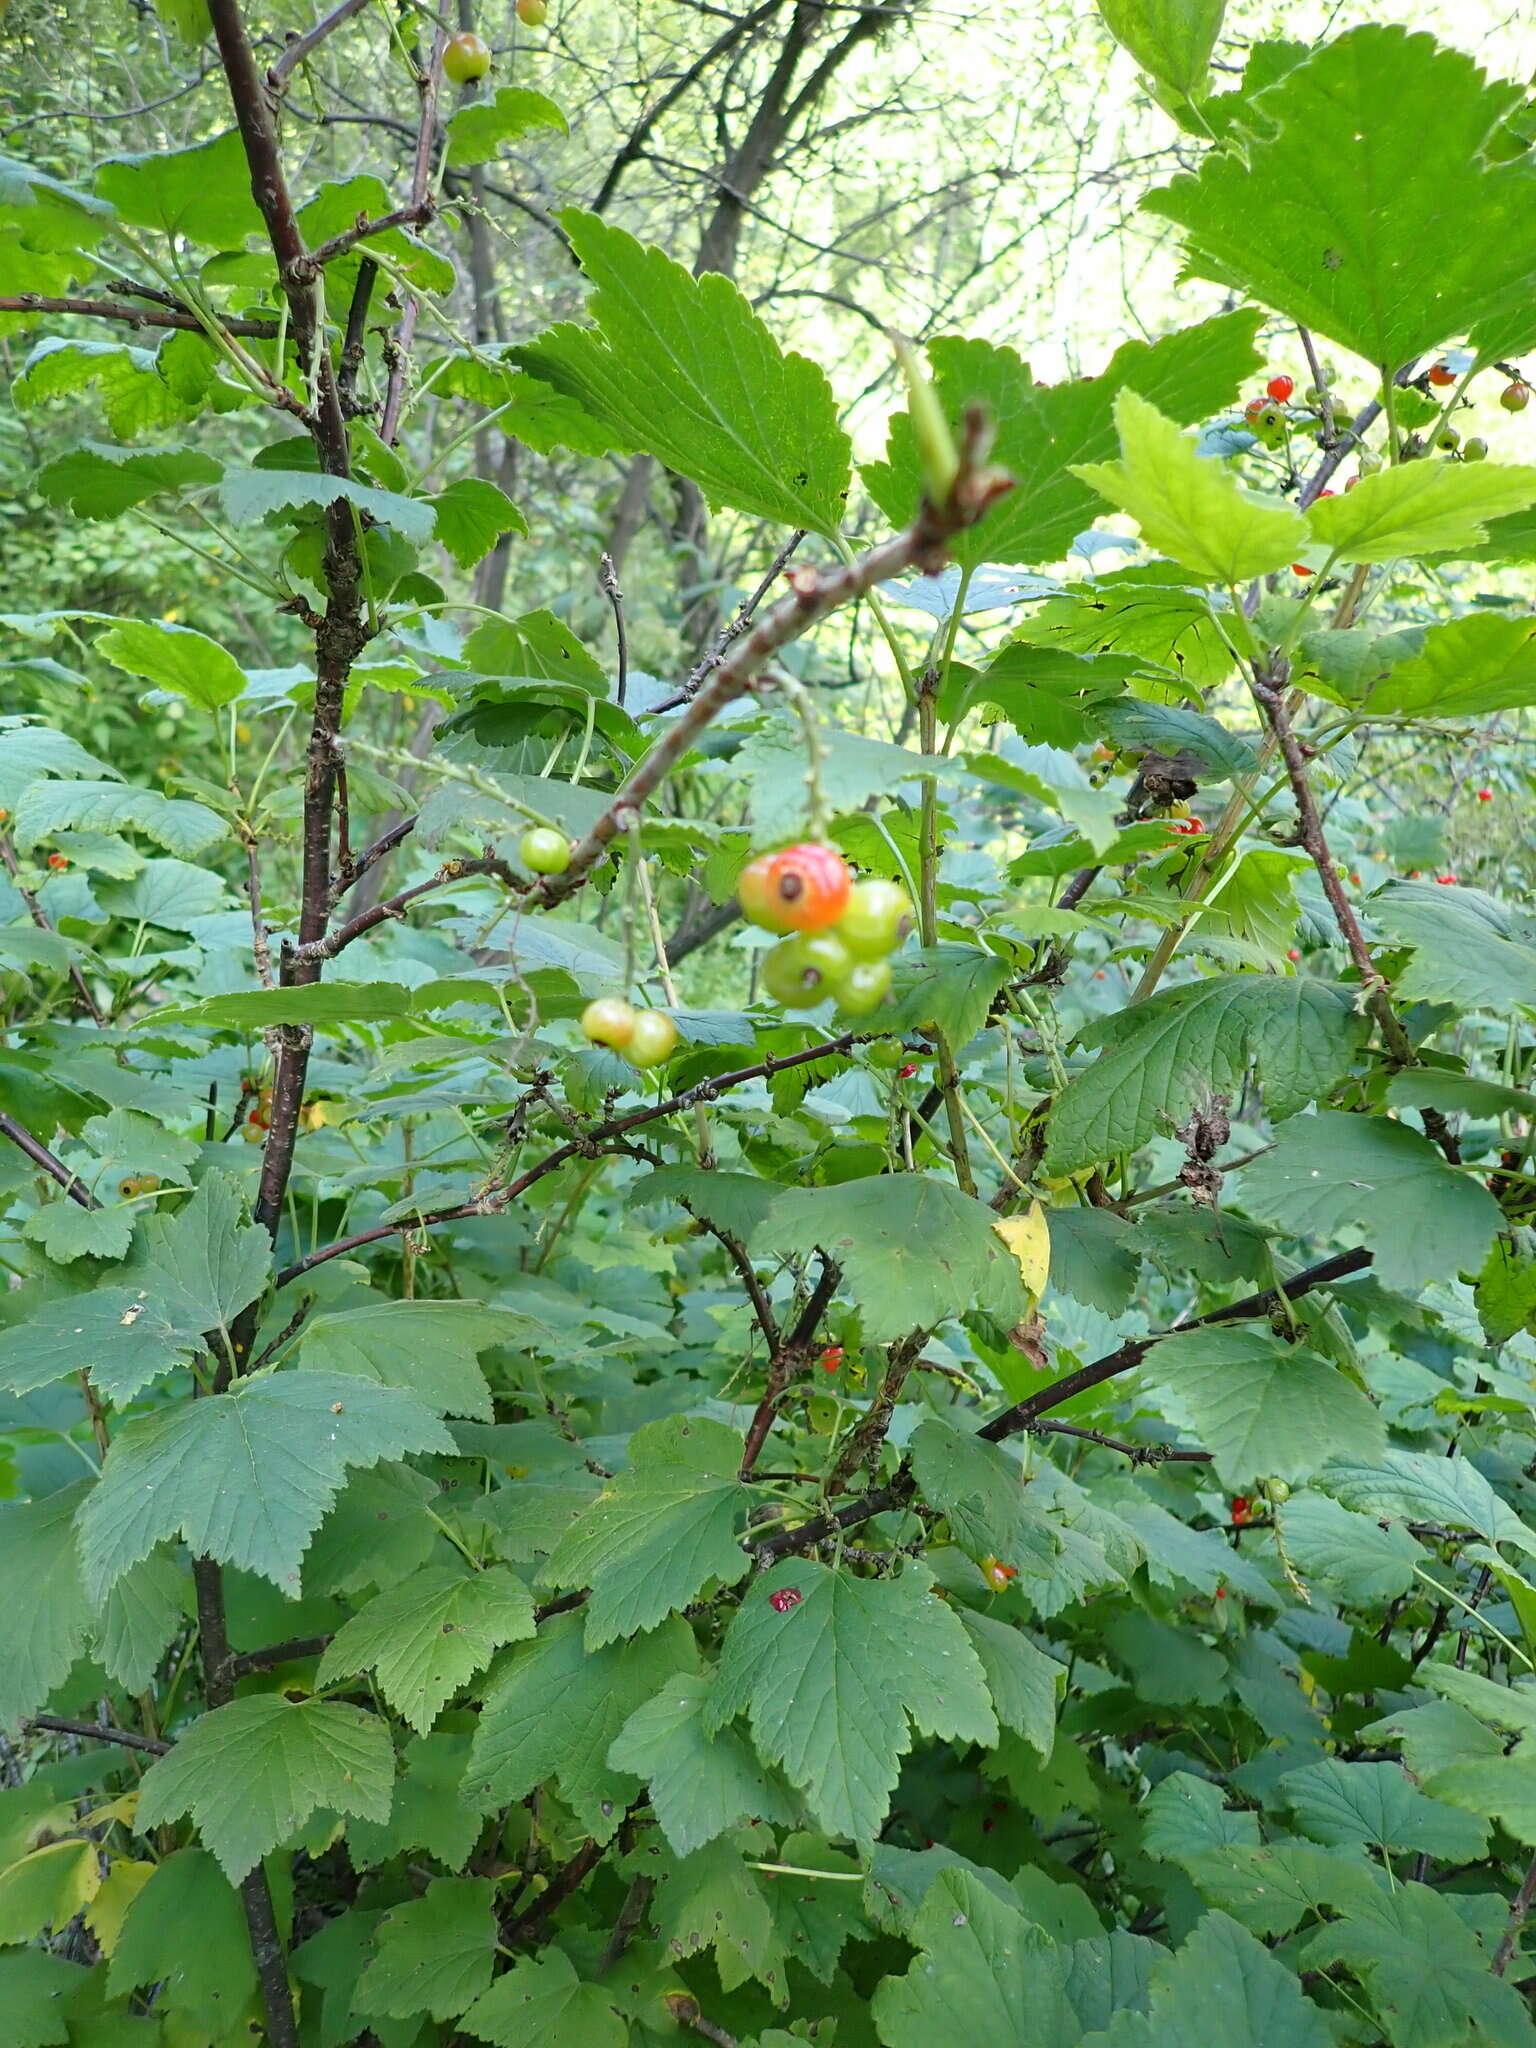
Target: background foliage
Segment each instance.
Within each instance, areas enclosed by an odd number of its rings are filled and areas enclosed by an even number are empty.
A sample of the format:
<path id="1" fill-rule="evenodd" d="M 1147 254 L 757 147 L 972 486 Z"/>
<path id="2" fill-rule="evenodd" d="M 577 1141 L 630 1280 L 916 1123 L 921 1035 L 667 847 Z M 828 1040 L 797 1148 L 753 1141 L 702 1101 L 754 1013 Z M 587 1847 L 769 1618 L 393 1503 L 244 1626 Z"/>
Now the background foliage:
<path id="1" fill-rule="evenodd" d="M 1536 1262 L 1531 1129 L 1532 455 L 1523 369 L 1536 345 L 1530 52 L 1491 18 L 1127 0 L 952 19 L 920 5 L 459 12 L 349 2 L 322 20 L 196 0 L 133 11 L 14 1 L 1 26 L 12 90 L 0 179 L 0 336 L 9 375 L 0 791 L 0 1547 L 10 1604 L 0 1687 L 0 2040 L 50 2044 L 789 2043 L 1147 2047 L 1526 2044 L 1536 1837 Z M 913 898 L 892 999 L 865 1017 L 770 1002 L 734 889 L 750 856 L 814 836 Z M 682 1043 L 647 1074 L 580 1034 L 585 1003 L 616 994 L 665 1010 Z M 476 25 L 496 52 L 483 84 L 444 78 L 444 43 Z M 529 872 L 530 822 L 570 842 L 559 874 Z M 891 331 L 925 344 L 904 395 Z"/>

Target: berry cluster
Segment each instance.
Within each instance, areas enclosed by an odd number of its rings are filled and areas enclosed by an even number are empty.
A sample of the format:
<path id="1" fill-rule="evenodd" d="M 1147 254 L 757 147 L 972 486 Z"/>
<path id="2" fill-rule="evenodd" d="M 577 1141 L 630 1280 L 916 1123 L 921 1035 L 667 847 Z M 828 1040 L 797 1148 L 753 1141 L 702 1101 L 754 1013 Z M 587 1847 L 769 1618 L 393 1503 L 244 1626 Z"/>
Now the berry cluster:
<path id="1" fill-rule="evenodd" d="M 805 842 L 752 861 L 738 879 L 738 895 L 747 918 L 763 929 L 786 936 L 763 957 L 762 978 L 767 993 L 787 1009 L 809 1009 L 832 996 L 846 1017 L 868 1016 L 887 999 L 893 978 L 889 958 L 911 929 L 912 903 L 901 885 L 878 878 L 855 880 L 838 852 L 822 843 Z"/>
<path id="2" fill-rule="evenodd" d="M 1264 393 L 1252 399 L 1245 407 L 1244 418 L 1249 430 L 1267 447 L 1277 445 L 1285 439 L 1288 429 L 1300 417 L 1290 407 L 1295 389 L 1294 378 L 1284 373 L 1271 377 L 1267 382 Z M 1305 401 L 1309 407 L 1317 405 L 1317 391 L 1308 390 Z"/>
<path id="3" fill-rule="evenodd" d="M 620 1053 L 629 1064 L 641 1070 L 663 1064 L 677 1047 L 678 1035 L 674 1022 L 664 1012 L 635 1007 L 621 997 L 602 997 L 589 1002 L 581 1014 L 580 1027 L 587 1040 Z"/>

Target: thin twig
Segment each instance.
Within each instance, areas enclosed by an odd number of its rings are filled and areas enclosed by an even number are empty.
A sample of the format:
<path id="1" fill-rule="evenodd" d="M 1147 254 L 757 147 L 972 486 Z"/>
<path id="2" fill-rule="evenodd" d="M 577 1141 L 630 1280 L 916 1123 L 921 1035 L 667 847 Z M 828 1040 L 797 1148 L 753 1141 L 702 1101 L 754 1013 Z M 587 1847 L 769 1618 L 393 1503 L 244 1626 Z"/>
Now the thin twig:
<path id="1" fill-rule="evenodd" d="M 450 858 L 430 877 L 370 906 L 343 925 L 337 926 L 322 937 L 293 950 L 293 963 L 312 966 L 333 958 L 359 938 L 383 922 L 401 917 L 407 906 L 420 897 L 468 877 L 492 876 L 514 890 L 527 888 L 527 882 L 498 857 L 490 856 L 476 859 Z"/>
<path id="2" fill-rule="evenodd" d="M 102 1205 L 81 1180 L 23 1125 L 8 1113 L 0 1112 L 0 1133 L 25 1154 L 46 1174 L 62 1187 L 67 1197 L 83 1207 L 92 1210 L 99 1209 Z"/>
<path id="3" fill-rule="evenodd" d="M 379 273 L 377 265 L 371 257 L 365 257 L 359 266 L 350 303 L 338 370 L 338 389 L 343 412 L 349 420 L 369 408 L 358 403 L 355 385 L 365 357 L 367 320 L 373 290 Z"/>
<path id="4" fill-rule="evenodd" d="M 281 1287 L 329 1260 L 406 1231 L 429 1228 L 449 1222 L 497 1214 L 543 1177 L 577 1157 L 590 1158 L 603 1150 L 607 1142 L 645 1124 L 713 1100 L 731 1088 L 752 1080 L 841 1054 L 875 1034 L 851 1032 L 790 1055 L 770 1057 L 751 1066 L 699 1082 L 664 1102 L 594 1126 L 557 1148 L 515 1180 L 439 1210 L 426 1211 L 334 1241 L 279 1271 L 276 1284 Z"/>
<path id="5" fill-rule="evenodd" d="M 756 587 L 742 603 L 731 620 L 722 627 L 713 645 L 691 672 L 682 689 L 659 705 L 649 707 L 652 715 L 672 709 L 691 700 L 703 683 L 718 666 L 731 646 L 748 628 L 761 602 L 786 568 L 791 558 L 806 537 L 807 529 L 794 531 L 780 549 Z"/>
<path id="6" fill-rule="evenodd" d="M 170 1742 L 150 1737 L 102 1723 L 94 1723 L 47 1715 L 37 1715 L 28 1718 L 23 1725 L 32 1731 L 73 1735 L 82 1738 L 98 1740 L 130 1749 L 157 1755 L 167 1754 L 172 1747 Z"/>
<path id="7" fill-rule="evenodd" d="M 352 225 L 309 251 L 306 260 L 312 275 L 349 252 L 361 242 L 399 228 L 426 225 L 433 217 L 437 208 L 431 198 L 427 197 L 373 218 L 361 215 Z"/>
<path id="8" fill-rule="evenodd" d="M 331 1641 L 330 1634 L 290 1639 L 258 1649 L 229 1656 L 223 1670 L 230 1683 L 254 1672 L 269 1669 L 285 1663 L 302 1661 L 322 1654 Z"/>
<path id="9" fill-rule="evenodd" d="M 655 1880 L 641 1874 L 633 1880 L 595 1972 L 597 1979 L 601 1980 L 623 1955 L 643 1921 L 655 1891 Z"/>
<path id="10" fill-rule="evenodd" d="M 206 333 L 206 322 L 188 309 L 131 305 L 112 300 L 27 293 L 0 297 L 0 312 L 75 315 L 121 322 L 134 326 Z M 274 340 L 279 332 L 279 324 L 271 319 L 220 317 L 218 324 L 222 331 L 234 336 Z"/>
<path id="11" fill-rule="evenodd" d="M 616 569 L 611 556 L 605 552 L 600 559 L 598 578 L 599 587 L 610 602 L 614 619 L 617 649 L 617 672 L 615 690 L 616 703 L 622 708 L 626 701 L 628 670 L 628 647 L 623 595 L 619 583 Z"/>
<path id="12" fill-rule="evenodd" d="M 425 71 L 416 75 L 420 97 L 420 115 L 409 204 L 418 207 L 427 202 L 435 142 L 436 116 L 446 31 L 440 19 L 436 24 L 430 57 Z M 404 406 L 411 349 L 419 316 L 420 300 L 413 296 L 408 302 L 387 353 L 388 373 L 379 433 L 386 444 L 393 446 L 397 438 Z"/>
<path id="13" fill-rule="evenodd" d="M 1491 1965 L 1491 1974 L 1498 1979 L 1502 1977 L 1514 1953 L 1523 1925 L 1536 1898 L 1536 1856 L 1533 1857 L 1521 1886 L 1511 1906 L 1508 1921 Z"/>
<path id="14" fill-rule="evenodd" d="M 1027 1434 L 1058 1434 L 1089 1442 L 1126 1456 L 1136 1464 L 1153 1466 L 1168 1462 L 1210 1462 L 1213 1454 L 1206 1450 L 1177 1448 L 1166 1444 L 1139 1444 L 1111 1437 L 1100 1431 L 1056 1421 L 1043 1421 L 1032 1424 Z"/>
<path id="15" fill-rule="evenodd" d="M 340 869 L 330 891 L 330 908 L 334 906 L 351 887 L 407 838 L 417 828 L 418 818 L 412 814 L 387 830 L 347 867 Z"/>
<path id="16" fill-rule="evenodd" d="M 248 868 L 248 890 L 252 930 L 252 951 L 254 964 L 262 987 L 268 989 L 276 985 L 268 932 L 263 918 L 258 843 L 253 836 L 246 841 Z"/>
<path id="17" fill-rule="evenodd" d="M 1311 858 L 1325 896 L 1358 975 L 1366 1004 L 1378 1026 L 1391 1063 L 1400 1068 L 1422 1064 L 1388 993 L 1385 979 L 1376 965 L 1355 912 L 1342 885 L 1310 783 L 1307 756 L 1293 726 L 1287 692 L 1289 678 L 1283 667 L 1255 667 L 1250 684 L 1253 696 L 1269 724 L 1282 757 L 1298 817 L 1300 842 Z M 1460 1146 L 1444 1116 L 1432 1107 L 1419 1111 L 1426 1132 L 1452 1166 L 1461 1164 Z"/>
<path id="18" fill-rule="evenodd" d="M 282 55 L 267 73 L 268 87 L 274 95 L 281 95 L 291 74 L 328 37 L 369 4 L 369 0 L 342 0 L 339 5 L 304 34 L 291 36 Z"/>
<path id="19" fill-rule="evenodd" d="M 821 1320 L 835 1293 L 840 1275 L 840 1268 L 821 1251 L 821 1269 L 814 1289 L 788 1338 L 777 1346 L 770 1360 L 765 1389 L 745 1436 L 739 1477 L 744 1480 L 750 1476 L 776 1418 L 779 1401 L 795 1377 L 804 1369 Z"/>
<path id="20" fill-rule="evenodd" d="M 1282 1299 L 1294 1301 L 1318 1288 L 1371 1267 L 1373 1255 L 1362 1247 L 1335 1255 L 1273 1287 L 1266 1289 L 1179 1326 L 1127 1341 L 1116 1350 L 1062 1378 L 996 1416 L 975 1433 L 981 1440 L 995 1442 L 1030 1432 L 1040 1415 L 1139 1365 L 1161 1340 L 1201 1326 L 1251 1319 L 1272 1313 Z M 891 1481 L 830 1513 L 755 1541 L 750 1535 L 742 1543 L 762 1564 L 810 1549 L 830 1536 L 911 1501 L 916 1484 L 905 1467 Z"/>

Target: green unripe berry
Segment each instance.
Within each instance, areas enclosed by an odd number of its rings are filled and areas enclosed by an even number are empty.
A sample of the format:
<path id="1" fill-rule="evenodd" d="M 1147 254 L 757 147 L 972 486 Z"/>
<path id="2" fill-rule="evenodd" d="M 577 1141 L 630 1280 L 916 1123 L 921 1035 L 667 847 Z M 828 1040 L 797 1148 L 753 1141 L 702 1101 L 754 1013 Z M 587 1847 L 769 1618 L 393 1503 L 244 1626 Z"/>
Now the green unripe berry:
<path id="1" fill-rule="evenodd" d="M 624 998 L 600 997 L 588 1003 L 580 1016 L 580 1029 L 590 1042 L 621 1051 L 629 1044 L 636 1026 L 637 1013 Z"/>
<path id="2" fill-rule="evenodd" d="M 636 1068 L 645 1069 L 664 1063 L 677 1047 L 678 1033 L 675 1024 L 665 1013 L 649 1009 L 641 1009 L 634 1013 L 633 1026 L 628 1040 L 623 1049 L 623 1057 Z"/>
<path id="3" fill-rule="evenodd" d="M 814 1008 L 828 997 L 839 993 L 853 963 L 847 947 L 832 933 L 800 934 L 770 949 L 762 961 L 762 981 L 767 994 L 786 1008 Z"/>
<path id="4" fill-rule="evenodd" d="M 910 929 L 913 905 L 906 891 L 896 882 L 871 877 L 855 883 L 835 931 L 856 961 L 881 960 L 896 948 Z"/>
<path id="5" fill-rule="evenodd" d="M 551 828 L 535 827 L 524 832 L 520 841 L 519 854 L 522 864 L 535 874 L 559 874 L 569 866 L 571 854 L 569 843 L 563 834 Z"/>
<path id="6" fill-rule="evenodd" d="M 491 68 L 492 53 L 481 37 L 470 30 L 451 38 L 443 49 L 442 70 L 453 83 L 462 85 L 482 79 Z"/>
<path id="7" fill-rule="evenodd" d="M 860 1017 L 869 1015 L 887 999 L 892 983 L 892 972 L 888 959 L 855 961 L 848 970 L 837 993 L 840 1010 L 846 1015 Z"/>
<path id="8" fill-rule="evenodd" d="M 1463 445 L 1461 451 L 1464 462 L 1481 462 L 1487 458 L 1489 452 L 1487 440 L 1479 436 L 1468 437 Z"/>

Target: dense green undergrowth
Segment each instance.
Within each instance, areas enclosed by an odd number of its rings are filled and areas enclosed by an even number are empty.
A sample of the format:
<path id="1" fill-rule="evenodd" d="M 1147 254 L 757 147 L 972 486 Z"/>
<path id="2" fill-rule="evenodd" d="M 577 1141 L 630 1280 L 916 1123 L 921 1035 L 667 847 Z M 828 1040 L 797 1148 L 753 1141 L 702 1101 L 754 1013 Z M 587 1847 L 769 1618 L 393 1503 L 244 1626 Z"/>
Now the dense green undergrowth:
<path id="1" fill-rule="evenodd" d="M 174 11 L 227 77 L 232 126 L 69 182 L 41 162 L 0 165 L 0 246 L 19 415 L 49 428 L 33 489 L 75 546 L 202 549 L 174 617 L 8 603 L 0 758 L 1 1563 L 9 1592 L 0 1685 L 0 2039 L 18 2044 L 646 2044 L 1302 2048 L 1531 2043 L 1527 1914 L 1536 1879 L 1536 1341 L 1529 565 L 1536 553 L 1522 357 L 1536 346 L 1536 171 L 1526 97 L 1427 36 L 1364 26 L 1317 46 L 1268 41 L 1212 90 L 1219 5 L 1102 5 L 1183 139 L 1190 168 L 1150 194 L 1212 311 L 1056 387 L 989 340 L 933 338 L 880 458 L 855 465 L 834 376 L 785 349 L 739 291 L 574 208 L 560 218 L 588 283 L 587 321 L 477 344 L 455 322 L 462 174 L 563 119 L 552 99 L 501 81 L 438 98 L 444 30 L 415 44 L 429 124 L 415 184 L 316 182 L 231 0 Z M 616 668 L 555 609 L 517 607 L 520 511 L 469 459 L 490 418 L 527 449 L 575 463 L 646 454 L 755 534 L 739 606 L 689 675 Z M 752 855 L 810 838 L 909 891 L 916 920 L 885 1004 L 860 1017 L 769 1002 L 732 894 Z M 675 1020 L 677 1052 L 643 1074 L 577 1029 L 596 996 L 632 996 Z M 505 608 L 470 603 L 465 576 L 512 534 Z M 521 861 L 530 823 L 570 844 L 558 874 Z M 234 617 L 267 621 L 270 666 L 232 650 Z"/>

